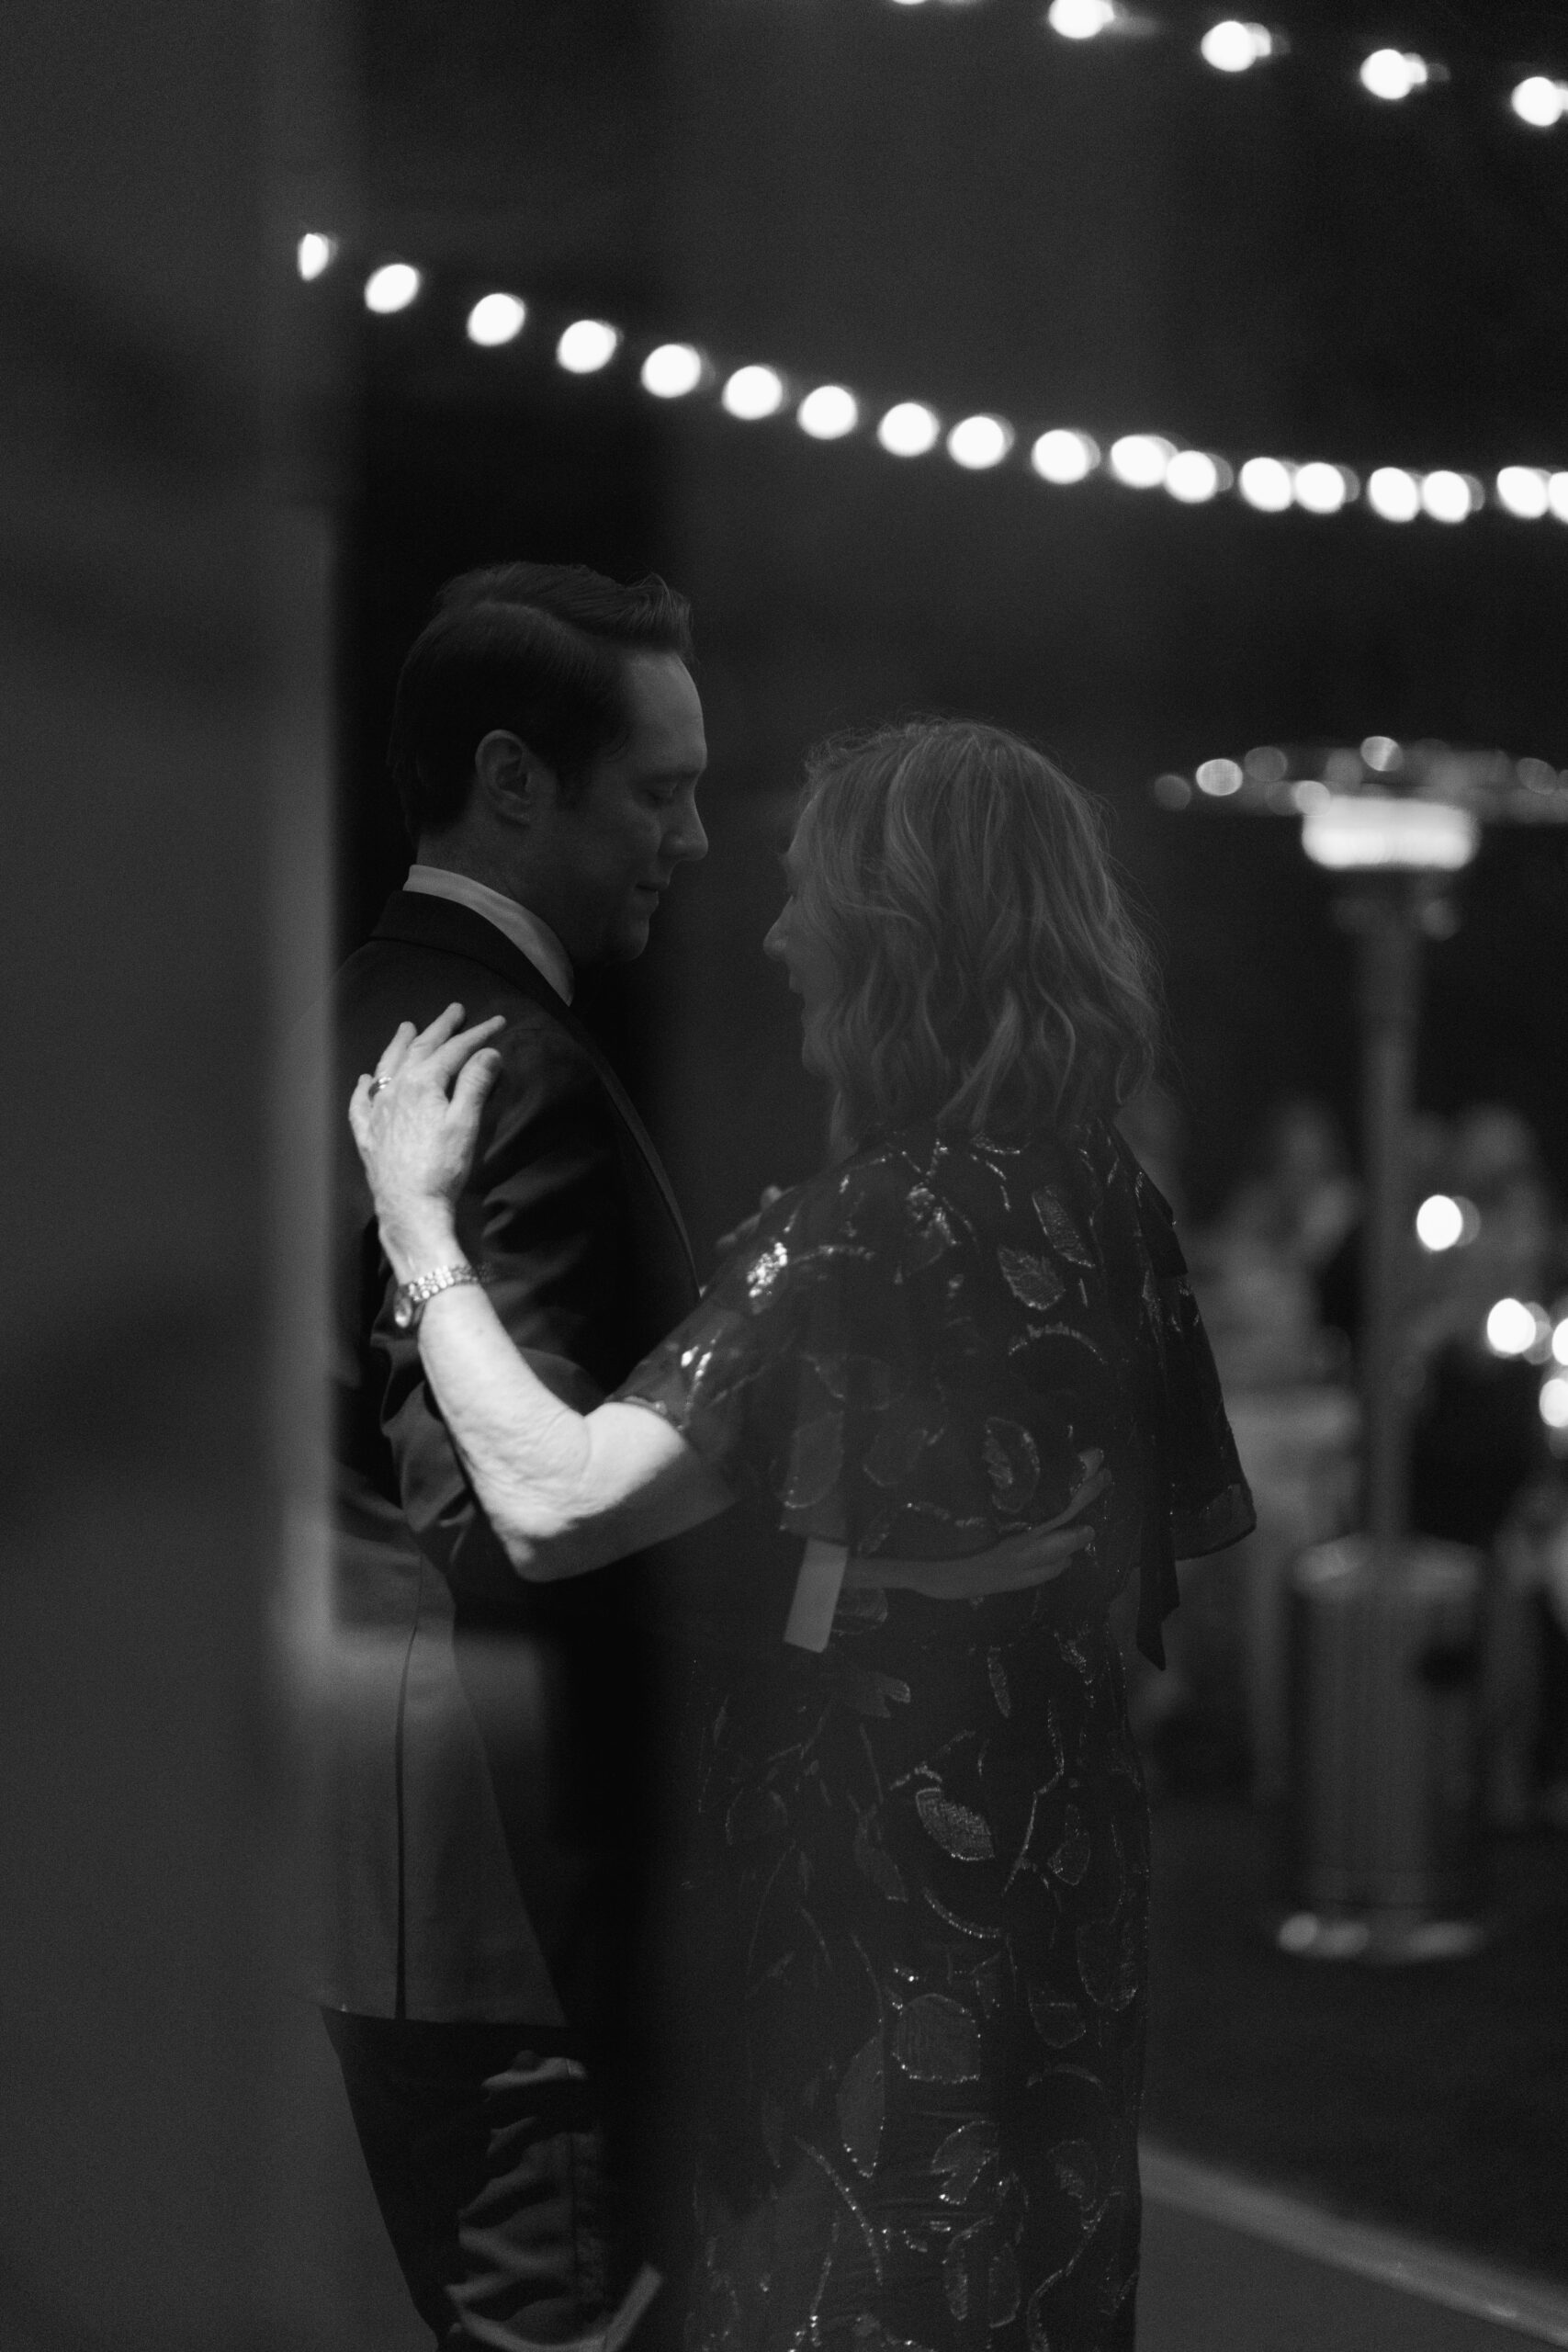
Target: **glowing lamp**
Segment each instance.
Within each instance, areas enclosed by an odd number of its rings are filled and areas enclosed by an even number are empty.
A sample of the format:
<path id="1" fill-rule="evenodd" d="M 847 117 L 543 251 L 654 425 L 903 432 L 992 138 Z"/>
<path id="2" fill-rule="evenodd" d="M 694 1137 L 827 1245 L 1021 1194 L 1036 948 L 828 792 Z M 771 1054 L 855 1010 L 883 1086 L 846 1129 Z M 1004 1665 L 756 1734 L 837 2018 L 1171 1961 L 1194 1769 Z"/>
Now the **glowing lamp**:
<path id="1" fill-rule="evenodd" d="M 1163 482 L 1169 463 L 1175 453 L 1172 444 L 1158 435 L 1134 434 L 1122 436 L 1111 445 L 1109 454 L 1110 466 L 1116 478 L 1128 487 L 1143 490 L 1156 488 Z"/>
<path id="2" fill-rule="evenodd" d="M 1324 515 L 1338 513 L 1351 494 L 1351 480 L 1340 467 L 1323 461 L 1308 461 L 1296 469 L 1292 488 L 1295 503 L 1310 514 Z"/>
<path id="3" fill-rule="evenodd" d="M 1403 523 L 1413 521 L 1421 510 L 1420 486 L 1413 475 L 1402 469 L 1386 467 L 1377 469 L 1370 475 L 1367 484 L 1367 499 L 1374 513 L 1385 521 Z"/>
<path id="4" fill-rule="evenodd" d="M 1053 484 L 1065 486 L 1082 481 L 1099 464 L 1100 451 L 1094 441 L 1079 432 L 1056 427 L 1038 436 L 1032 448 L 1029 462 L 1038 476 Z"/>
<path id="5" fill-rule="evenodd" d="M 1458 1246 L 1462 1238 L 1464 1225 L 1463 1216 L 1457 1201 L 1444 1194 L 1433 1194 L 1421 1203 L 1416 1214 L 1415 1230 L 1421 1246 L 1430 1254 L 1445 1253 Z"/>
<path id="6" fill-rule="evenodd" d="M 1568 1378 L 1554 1374 L 1543 1382 L 1538 1405 L 1541 1419 L 1552 1430 L 1568 1430 Z"/>
<path id="7" fill-rule="evenodd" d="M 1203 763 L 1195 770 L 1195 780 L 1201 791 L 1213 797 L 1226 797 L 1239 791 L 1244 782 L 1244 771 L 1235 762 L 1228 759 L 1214 759 Z"/>
<path id="8" fill-rule="evenodd" d="M 479 347 L 498 347 L 513 340 L 522 333 L 526 315 L 525 304 L 515 297 L 504 292 L 491 292 L 477 300 L 468 313 L 466 330 L 468 339 Z"/>
<path id="9" fill-rule="evenodd" d="M 761 421 L 776 413 L 785 401 L 785 388 L 777 371 L 764 366 L 748 365 L 733 372 L 727 380 L 719 396 L 726 412 L 739 421 Z"/>
<path id="10" fill-rule="evenodd" d="M 1190 449 L 1179 451 L 1171 457 L 1165 469 L 1163 485 L 1168 492 L 1180 503 L 1193 504 L 1212 500 L 1223 485 L 1219 463 L 1206 452 Z"/>
<path id="11" fill-rule="evenodd" d="M 364 289 L 364 302 L 369 311 L 378 315 L 391 315 L 407 308 L 418 298 L 423 283 L 422 273 L 412 266 L 402 262 L 390 262 L 377 268 L 367 279 Z"/>
<path id="12" fill-rule="evenodd" d="M 661 344 L 648 354 L 640 371 L 641 385 L 653 396 L 667 400 L 685 397 L 697 389 L 705 375 L 705 364 L 702 354 L 694 345 L 680 343 Z"/>
<path id="13" fill-rule="evenodd" d="M 1548 477 L 1544 471 L 1532 468 L 1513 466 L 1501 469 L 1495 476 L 1495 488 L 1498 503 L 1506 512 L 1520 519 L 1539 519 L 1548 513 Z"/>
<path id="14" fill-rule="evenodd" d="M 1211 26 L 1199 42 L 1200 52 L 1211 68 L 1227 74 L 1240 74 L 1273 54 L 1274 38 L 1264 26 L 1228 18 Z"/>
<path id="15" fill-rule="evenodd" d="M 1420 485 L 1421 504 L 1427 514 L 1433 519 L 1447 524 L 1461 523 L 1481 502 L 1478 486 L 1467 477 L 1449 469 L 1437 469 L 1424 477 Z"/>
<path id="16" fill-rule="evenodd" d="M 1480 834 L 1475 819 L 1468 810 L 1444 802 L 1368 793 L 1354 795 L 1330 793 L 1323 804 L 1303 814 L 1303 844 L 1306 854 L 1317 865 L 1337 871 L 1374 868 L 1452 871 L 1466 865 L 1475 854 Z"/>
<path id="17" fill-rule="evenodd" d="M 569 373 L 585 375 L 599 372 L 611 363 L 622 341 L 618 331 L 606 322 L 594 319 L 581 319 L 568 325 L 558 341 L 556 355 L 558 365 Z"/>
<path id="18" fill-rule="evenodd" d="M 1292 503 L 1293 486 L 1292 469 L 1280 460 L 1269 458 L 1254 458 L 1242 464 L 1237 479 L 1237 488 L 1245 502 L 1260 512 L 1276 513 L 1284 511 Z"/>
<path id="19" fill-rule="evenodd" d="M 1555 81 L 1545 75 L 1532 75 L 1520 82 L 1512 91 L 1509 101 L 1512 111 L 1525 124 L 1537 129 L 1551 129 L 1568 111 L 1568 84 Z"/>
<path id="20" fill-rule="evenodd" d="M 899 458 L 913 458 L 926 454 L 935 446 L 941 432 L 940 422 L 931 410 L 919 402 L 909 401 L 897 404 L 886 413 L 877 426 L 877 439 L 886 451 Z"/>
<path id="21" fill-rule="evenodd" d="M 310 282 L 321 277 L 331 265 L 337 252 L 337 239 L 321 232 L 306 232 L 299 236 L 296 250 L 297 273 L 303 281 Z"/>
<path id="22" fill-rule="evenodd" d="M 1063 38 L 1079 41 L 1093 39 L 1104 31 L 1115 21 L 1117 11 L 1112 0 L 1052 0 L 1045 17 L 1050 28 Z"/>
<path id="23" fill-rule="evenodd" d="M 963 468 L 972 470 L 987 469 L 1002 462 L 1011 448 L 1014 437 L 1012 428 L 1006 421 L 995 415 L 976 414 L 962 420 L 948 433 L 946 445 L 949 456 Z"/>
<path id="24" fill-rule="evenodd" d="M 854 430 L 859 423 L 859 405 L 852 394 L 843 386 L 828 384 L 817 387 L 802 400 L 796 412 L 796 424 L 809 436 L 821 441 L 842 437 Z"/>
<path id="25" fill-rule="evenodd" d="M 1358 74 L 1362 85 L 1371 96 L 1387 102 L 1398 102 L 1433 79 L 1430 67 L 1420 56 L 1387 48 L 1371 52 L 1364 61 Z"/>

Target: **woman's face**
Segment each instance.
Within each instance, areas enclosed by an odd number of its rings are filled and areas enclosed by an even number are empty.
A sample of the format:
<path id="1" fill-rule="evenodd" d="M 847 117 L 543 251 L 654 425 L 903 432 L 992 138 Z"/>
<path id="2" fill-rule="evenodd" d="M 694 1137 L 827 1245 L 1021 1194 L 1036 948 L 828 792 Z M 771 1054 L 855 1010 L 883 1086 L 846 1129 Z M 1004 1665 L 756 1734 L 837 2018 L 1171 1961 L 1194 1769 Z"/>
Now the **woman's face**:
<path id="1" fill-rule="evenodd" d="M 814 1053 L 815 1036 L 822 1013 L 835 993 L 837 982 L 833 962 L 825 942 L 802 913 L 797 897 L 792 892 L 763 940 L 764 952 L 784 964 L 790 989 L 803 1000 L 802 1060 L 807 1069 L 821 1070 Z"/>

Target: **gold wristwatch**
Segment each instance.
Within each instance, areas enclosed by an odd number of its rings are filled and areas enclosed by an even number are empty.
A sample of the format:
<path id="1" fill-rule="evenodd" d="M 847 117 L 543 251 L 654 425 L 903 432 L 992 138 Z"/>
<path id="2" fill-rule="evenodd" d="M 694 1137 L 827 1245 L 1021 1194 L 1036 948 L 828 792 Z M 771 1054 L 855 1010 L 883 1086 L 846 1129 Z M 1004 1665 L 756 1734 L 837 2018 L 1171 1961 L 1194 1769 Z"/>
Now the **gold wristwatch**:
<path id="1" fill-rule="evenodd" d="M 424 1306 L 430 1298 L 449 1288 L 468 1283 L 481 1283 L 481 1274 L 468 1262 L 457 1262 L 420 1275 L 398 1286 L 393 1309 L 393 1321 L 400 1329 L 409 1330 L 416 1329 Z"/>

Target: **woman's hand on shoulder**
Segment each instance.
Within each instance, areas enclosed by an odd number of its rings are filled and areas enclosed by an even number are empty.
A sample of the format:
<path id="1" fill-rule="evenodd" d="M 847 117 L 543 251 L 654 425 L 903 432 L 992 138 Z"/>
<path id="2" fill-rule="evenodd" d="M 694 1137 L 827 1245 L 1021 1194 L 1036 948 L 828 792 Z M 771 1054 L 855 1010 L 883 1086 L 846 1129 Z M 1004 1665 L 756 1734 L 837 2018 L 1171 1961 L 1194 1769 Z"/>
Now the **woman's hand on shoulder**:
<path id="1" fill-rule="evenodd" d="M 463 1006 L 455 1002 L 422 1032 L 405 1021 L 378 1059 L 376 1073 L 361 1075 L 351 1098 L 348 1117 L 373 1195 L 382 1243 L 400 1280 L 428 1267 L 454 1240 L 452 1205 L 468 1173 L 484 1102 L 500 1067 L 500 1056 L 485 1045 L 505 1023 L 501 1014 L 462 1030 Z"/>

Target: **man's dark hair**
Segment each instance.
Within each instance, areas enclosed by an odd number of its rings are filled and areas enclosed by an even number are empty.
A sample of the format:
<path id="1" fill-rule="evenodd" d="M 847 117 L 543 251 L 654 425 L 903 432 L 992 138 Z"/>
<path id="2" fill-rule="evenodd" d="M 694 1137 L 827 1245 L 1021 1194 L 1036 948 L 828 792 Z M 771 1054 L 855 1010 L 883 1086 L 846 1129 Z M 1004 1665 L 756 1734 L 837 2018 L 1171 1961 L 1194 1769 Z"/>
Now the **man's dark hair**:
<path id="1" fill-rule="evenodd" d="M 631 724 L 624 688 L 626 657 L 643 651 L 693 659 L 689 605 L 657 574 L 626 585 L 582 567 L 517 562 L 468 572 L 445 584 L 433 616 L 404 660 L 396 693 L 388 760 L 411 839 L 446 831 L 462 816 L 472 786 L 476 746 L 492 729 L 512 731 L 553 769 L 569 793 L 593 760 L 625 741 Z"/>

